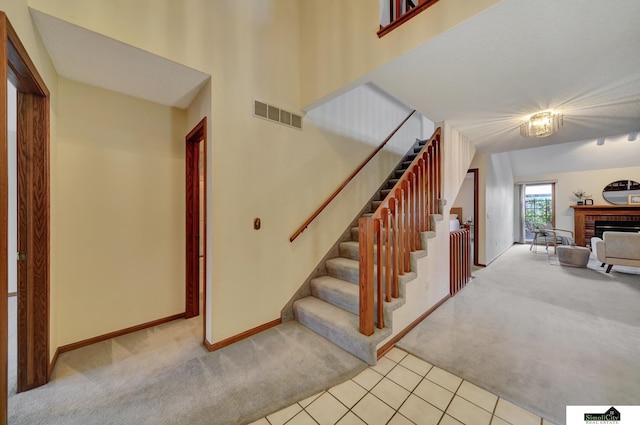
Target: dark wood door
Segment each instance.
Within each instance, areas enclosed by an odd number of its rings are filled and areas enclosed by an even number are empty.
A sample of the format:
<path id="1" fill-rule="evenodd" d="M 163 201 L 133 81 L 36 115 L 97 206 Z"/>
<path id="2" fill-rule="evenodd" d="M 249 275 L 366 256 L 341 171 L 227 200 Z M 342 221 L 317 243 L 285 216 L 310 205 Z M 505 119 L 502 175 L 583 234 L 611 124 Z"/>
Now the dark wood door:
<path id="1" fill-rule="evenodd" d="M 206 248 L 201 250 L 201 245 L 206 247 L 205 242 L 201 244 L 200 235 L 205 233 L 201 226 L 200 214 L 202 202 L 206 206 L 205 199 L 201 199 L 200 188 L 201 175 L 206 173 L 200 166 L 201 160 L 200 156 L 201 146 L 206 146 L 206 116 L 186 137 L 186 236 L 186 293 L 185 314 L 186 318 L 194 317 L 199 315 L 200 295 L 200 257 L 204 255 Z M 206 271 L 203 267 L 203 276 Z M 204 208 L 206 216 L 206 208 Z"/>

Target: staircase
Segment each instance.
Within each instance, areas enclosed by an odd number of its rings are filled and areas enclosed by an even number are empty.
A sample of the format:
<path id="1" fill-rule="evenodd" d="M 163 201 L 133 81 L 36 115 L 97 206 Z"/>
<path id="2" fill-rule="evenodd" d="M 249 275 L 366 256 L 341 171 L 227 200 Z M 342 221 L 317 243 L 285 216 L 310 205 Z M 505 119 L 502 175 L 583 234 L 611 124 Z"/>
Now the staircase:
<path id="1" fill-rule="evenodd" d="M 359 228 L 355 219 L 351 229 L 351 240 L 339 244 L 339 257 L 328 259 L 325 263 L 326 275 L 315 278 L 310 283 L 311 295 L 296 301 L 293 305 L 294 316 L 302 324 L 371 365 L 377 363 L 377 345 L 393 334 L 393 312 L 404 305 L 406 301 L 406 286 L 417 277 L 415 264 L 417 259 L 426 256 L 426 239 L 435 237 L 435 231 L 422 232 L 421 237 L 423 250 L 411 252 L 411 270 L 399 277 L 399 298 L 392 298 L 392 302 L 384 302 L 384 326 L 381 330 L 376 327 L 372 336 L 365 336 L 359 332 Z M 363 216 L 371 216 L 395 185 L 416 156 L 427 142 L 418 140 L 406 156 L 400 161 L 398 166 L 378 192 Z M 432 214 L 430 220 L 442 220 L 442 214 Z M 378 299 L 375 303 L 377 308 Z"/>

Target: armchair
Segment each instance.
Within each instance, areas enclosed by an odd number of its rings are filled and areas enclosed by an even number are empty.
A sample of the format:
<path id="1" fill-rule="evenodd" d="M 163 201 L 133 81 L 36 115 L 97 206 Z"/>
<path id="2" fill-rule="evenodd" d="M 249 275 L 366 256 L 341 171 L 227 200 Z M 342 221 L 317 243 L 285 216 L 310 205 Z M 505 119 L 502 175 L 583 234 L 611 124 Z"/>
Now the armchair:
<path id="1" fill-rule="evenodd" d="M 603 241 L 596 238 L 592 238 L 592 247 L 594 242 L 596 242 L 595 247 L 598 260 L 604 264 L 608 265 L 605 273 L 609 273 L 613 265 L 620 265 L 625 266 L 640 267 L 640 233 L 624 232 L 603 232 Z"/>
<path id="2" fill-rule="evenodd" d="M 567 245 L 569 246 L 574 245 L 574 233 L 570 230 L 555 228 L 549 223 L 546 223 L 540 228 L 534 231 L 534 237 L 531 244 L 530 249 L 531 250 L 539 245 L 544 244 L 548 253 L 549 246 L 553 246 L 555 252 L 557 252 L 557 245 Z"/>

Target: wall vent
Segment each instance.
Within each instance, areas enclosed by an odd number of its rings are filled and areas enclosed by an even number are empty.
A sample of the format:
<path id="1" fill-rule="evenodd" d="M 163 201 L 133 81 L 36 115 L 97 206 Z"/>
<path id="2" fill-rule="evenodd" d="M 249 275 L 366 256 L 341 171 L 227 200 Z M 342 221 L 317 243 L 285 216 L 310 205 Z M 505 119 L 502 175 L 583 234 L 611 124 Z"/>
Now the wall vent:
<path id="1" fill-rule="evenodd" d="M 254 99 L 253 112 L 254 116 L 276 122 L 286 126 L 302 130 L 302 116 L 279 108 L 275 106 Z"/>

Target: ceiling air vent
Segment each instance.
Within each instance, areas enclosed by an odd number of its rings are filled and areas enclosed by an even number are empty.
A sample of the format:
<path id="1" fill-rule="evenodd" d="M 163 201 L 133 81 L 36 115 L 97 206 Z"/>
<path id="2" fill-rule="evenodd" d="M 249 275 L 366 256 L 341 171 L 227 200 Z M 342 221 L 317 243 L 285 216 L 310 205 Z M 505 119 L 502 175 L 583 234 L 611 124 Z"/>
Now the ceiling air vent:
<path id="1" fill-rule="evenodd" d="M 254 100 L 254 116 L 276 122 L 286 126 L 302 130 L 302 116 L 281 109 L 275 106 L 256 100 Z"/>

